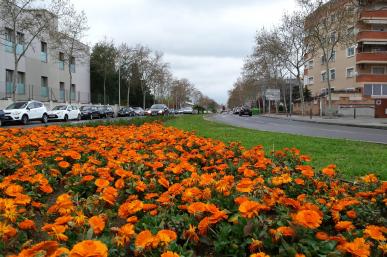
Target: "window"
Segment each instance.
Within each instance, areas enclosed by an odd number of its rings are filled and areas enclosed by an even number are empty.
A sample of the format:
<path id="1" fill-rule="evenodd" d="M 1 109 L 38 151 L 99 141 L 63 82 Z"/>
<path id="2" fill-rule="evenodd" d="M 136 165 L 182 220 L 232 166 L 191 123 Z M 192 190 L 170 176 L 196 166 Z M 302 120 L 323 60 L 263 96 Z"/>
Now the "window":
<path id="1" fill-rule="evenodd" d="M 331 61 L 335 61 L 336 59 L 336 52 L 334 49 L 331 53 L 330 58 Z"/>
<path id="2" fill-rule="evenodd" d="M 355 33 L 354 27 L 351 27 L 347 29 L 348 36 L 349 35 L 354 35 Z"/>
<path id="3" fill-rule="evenodd" d="M 353 45 L 352 47 L 348 47 L 347 50 L 347 57 L 353 57 L 355 54 L 355 48 Z"/>
<path id="4" fill-rule="evenodd" d="M 9 29 L 10 28 L 5 28 L 5 40 L 9 42 L 13 42 L 13 30 Z"/>
<path id="5" fill-rule="evenodd" d="M 387 84 L 365 84 L 364 86 L 364 90 L 363 92 L 365 96 L 387 96 Z"/>
<path id="6" fill-rule="evenodd" d="M 41 80 L 41 87 L 40 96 L 44 97 L 48 97 L 48 79 L 47 77 L 43 77 L 42 75 Z"/>
<path id="7" fill-rule="evenodd" d="M 75 61 L 75 57 L 71 57 L 70 60 L 70 71 L 73 73 L 77 72 L 76 71 L 75 65 L 76 65 Z"/>
<path id="8" fill-rule="evenodd" d="M 335 69 L 330 69 L 330 80 L 335 80 L 336 76 L 336 72 Z"/>
<path id="9" fill-rule="evenodd" d="M 6 93 L 7 95 L 12 94 L 13 90 L 13 71 L 11 70 L 6 70 Z"/>
<path id="10" fill-rule="evenodd" d="M 327 77 L 327 72 L 325 71 L 321 73 L 321 81 L 326 81 Z"/>
<path id="11" fill-rule="evenodd" d="M 42 41 L 41 44 L 41 61 L 47 63 L 47 56 L 48 58 L 47 51 L 47 43 Z"/>
<path id="12" fill-rule="evenodd" d="M 314 64 L 314 60 L 312 59 L 313 60 L 309 60 L 308 64 L 308 68 L 311 69 L 313 68 Z"/>
<path id="13" fill-rule="evenodd" d="M 60 82 L 59 92 L 59 96 L 60 100 L 64 101 L 65 99 L 65 84 L 64 82 Z"/>
<path id="14" fill-rule="evenodd" d="M 309 83 L 307 84 L 312 85 L 314 84 L 314 77 L 309 77 L 308 81 Z"/>
<path id="15" fill-rule="evenodd" d="M 326 59 L 325 55 L 322 55 L 321 58 L 321 64 L 325 64 L 326 63 Z"/>
<path id="16" fill-rule="evenodd" d="M 75 100 L 76 92 L 76 85 L 74 84 L 72 84 L 70 88 L 70 94 L 71 100 Z"/>
<path id="17" fill-rule="evenodd" d="M 346 76 L 347 78 L 351 78 L 355 76 L 355 71 L 353 67 L 349 68 L 347 68 L 346 71 Z"/>
<path id="18" fill-rule="evenodd" d="M 23 72 L 18 72 L 17 82 L 16 93 L 22 95 L 26 94 L 25 93 L 25 73 Z"/>
<path id="19" fill-rule="evenodd" d="M 17 32 L 17 37 L 16 35 L 17 39 L 16 37 L 17 41 L 17 44 L 22 45 L 26 44 L 25 43 L 24 36 L 24 34 L 20 32 Z"/>
<path id="20" fill-rule="evenodd" d="M 372 66 L 371 69 L 371 74 L 384 74 L 385 72 L 385 67 L 381 66 Z"/>
<path id="21" fill-rule="evenodd" d="M 336 32 L 332 32 L 330 35 L 329 41 L 330 43 L 334 43 L 336 40 Z"/>
<path id="22" fill-rule="evenodd" d="M 63 52 L 59 52 L 59 68 L 60 70 L 64 70 L 65 63 L 64 62 L 64 54 Z"/>

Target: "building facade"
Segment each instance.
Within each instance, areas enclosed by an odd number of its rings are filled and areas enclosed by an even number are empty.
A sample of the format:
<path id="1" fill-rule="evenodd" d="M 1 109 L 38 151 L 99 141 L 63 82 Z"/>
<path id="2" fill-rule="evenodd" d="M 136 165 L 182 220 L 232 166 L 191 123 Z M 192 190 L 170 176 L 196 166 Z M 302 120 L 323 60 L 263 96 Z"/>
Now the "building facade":
<path id="1" fill-rule="evenodd" d="M 44 40 L 36 38 L 28 48 L 25 54 L 21 59 L 18 66 L 16 93 L 15 96 L 16 100 L 27 100 L 32 99 L 46 102 L 69 103 L 90 103 L 90 57 L 88 55 L 81 59 L 73 58 L 70 66 L 65 64 L 63 52 L 58 49 L 53 49 L 50 45 L 50 38 L 46 36 Z M 12 80 L 14 72 L 14 61 L 12 35 L 12 31 L 0 19 L 0 26 L 2 33 L 0 41 L 0 100 L 6 100 L 12 98 L 13 92 L 13 85 Z M 24 35 L 24 31 L 18 31 L 16 41 L 16 50 L 18 54 L 24 50 L 25 44 L 23 39 Z M 71 70 L 72 76 L 72 82 L 70 86 L 70 79 L 69 70 Z M 88 53 L 88 46 L 84 45 L 87 50 Z"/>
<path id="2" fill-rule="evenodd" d="M 387 118 L 387 2 L 380 0 L 367 0 L 359 1 L 359 6 L 354 6 L 359 11 L 355 12 L 357 16 L 354 24 L 348 24 L 348 31 L 352 31 L 354 36 L 354 44 L 348 47 L 337 47 L 332 54 L 334 57 L 330 66 L 330 71 L 326 70 L 321 52 L 317 51 L 312 58 L 310 58 L 305 68 L 304 82 L 313 93 L 314 96 L 324 96 L 328 92 L 326 80 L 330 79 L 332 90 L 332 99 L 339 103 L 341 98 L 346 98 L 343 100 L 353 106 L 359 105 L 374 105 L 375 117 Z"/>

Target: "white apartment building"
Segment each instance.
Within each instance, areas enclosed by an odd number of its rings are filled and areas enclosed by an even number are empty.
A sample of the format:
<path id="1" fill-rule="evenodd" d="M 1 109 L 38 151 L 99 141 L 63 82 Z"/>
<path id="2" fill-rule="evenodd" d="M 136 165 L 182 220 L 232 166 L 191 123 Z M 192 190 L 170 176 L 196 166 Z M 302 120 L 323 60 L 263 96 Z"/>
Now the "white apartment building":
<path id="1" fill-rule="evenodd" d="M 65 64 L 63 52 L 58 49 L 53 50 L 50 46 L 49 39 L 43 41 L 37 38 L 32 43 L 19 63 L 17 77 L 16 100 L 25 100 L 32 99 L 45 102 L 60 103 L 68 102 L 81 104 L 90 103 L 90 57 L 89 55 L 81 60 L 73 58 L 71 66 L 72 78 L 72 85 L 70 85 L 69 67 Z M 12 50 L 12 32 L 0 19 L 0 31 L 2 31 L 0 41 L 0 100 L 6 100 L 12 97 L 13 88 L 12 79 L 14 71 L 14 58 Z M 17 52 L 22 52 L 25 44 L 23 39 L 24 35 L 23 31 L 17 31 Z M 89 47 L 84 45 L 88 52 Z"/>

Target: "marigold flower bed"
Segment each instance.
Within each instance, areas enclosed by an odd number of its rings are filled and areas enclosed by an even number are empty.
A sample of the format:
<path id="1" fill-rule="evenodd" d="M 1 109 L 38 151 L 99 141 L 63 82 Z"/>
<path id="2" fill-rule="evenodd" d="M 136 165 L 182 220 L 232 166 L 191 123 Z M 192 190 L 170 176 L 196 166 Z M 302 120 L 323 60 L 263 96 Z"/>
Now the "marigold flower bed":
<path id="1" fill-rule="evenodd" d="M 340 180 L 335 164 L 330 165 L 319 172 L 308 165 L 309 157 L 301 154 L 298 149 L 286 149 L 274 152 L 268 157 L 260 146 L 248 150 L 235 143 L 229 145 L 155 123 L 138 126 L 67 127 L 50 127 L 25 130 L 16 129 L 0 130 L 0 256 L 69 256 L 73 257 L 92 256 L 160 256 L 165 257 L 196 256 L 382 256 L 387 253 L 386 196 L 387 182 L 378 181 L 375 175 L 367 175 L 352 182 Z"/>

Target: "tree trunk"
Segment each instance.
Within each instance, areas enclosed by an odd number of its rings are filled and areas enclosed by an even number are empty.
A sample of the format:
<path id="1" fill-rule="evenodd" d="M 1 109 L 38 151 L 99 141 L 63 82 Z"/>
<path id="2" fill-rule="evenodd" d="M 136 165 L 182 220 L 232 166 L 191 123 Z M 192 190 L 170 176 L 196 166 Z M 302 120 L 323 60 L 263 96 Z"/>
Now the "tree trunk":
<path id="1" fill-rule="evenodd" d="M 106 67 L 104 67 L 104 76 L 103 87 L 104 97 L 102 98 L 104 98 L 103 102 L 104 100 L 104 105 L 106 105 Z"/>
<path id="2" fill-rule="evenodd" d="M 130 105 L 130 101 L 129 103 L 130 97 L 130 81 L 128 81 L 128 96 L 127 100 L 128 108 Z"/>
<path id="3" fill-rule="evenodd" d="M 284 104 L 285 112 L 288 113 L 287 103 L 286 94 L 286 83 L 285 86 L 283 88 L 283 92 Z"/>
<path id="4" fill-rule="evenodd" d="M 69 70 L 69 85 L 70 83 L 69 87 L 70 85 L 69 96 L 69 102 L 71 105 L 72 101 L 72 97 L 71 93 L 72 89 L 71 91 L 72 87 L 72 77 L 71 66 L 71 62 L 69 62 L 69 68 L 68 66 Z"/>
<path id="5" fill-rule="evenodd" d="M 330 62 L 326 61 L 326 74 L 328 89 L 328 112 L 329 116 L 332 116 L 333 112 L 332 114 L 332 102 L 331 89 L 330 76 L 329 63 Z"/>
<path id="6" fill-rule="evenodd" d="M 297 78 L 299 86 L 300 95 L 301 103 L 301 111 L 303 117 L 305 113 L 304 93 L 303 87 L 303 83 L 301 81 L 300 71 L 298 69 L 297 72 Z"/>

